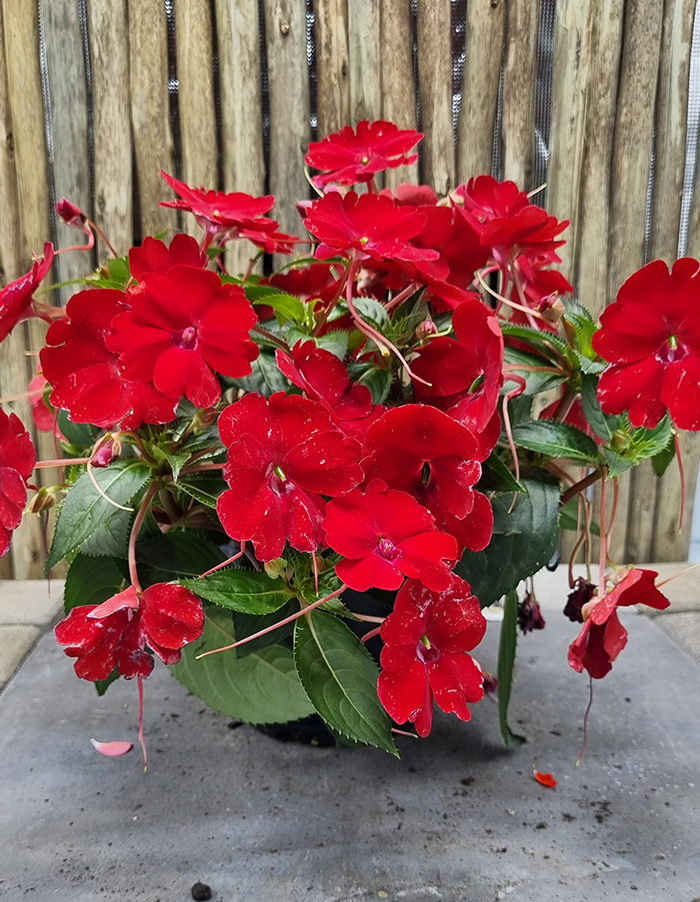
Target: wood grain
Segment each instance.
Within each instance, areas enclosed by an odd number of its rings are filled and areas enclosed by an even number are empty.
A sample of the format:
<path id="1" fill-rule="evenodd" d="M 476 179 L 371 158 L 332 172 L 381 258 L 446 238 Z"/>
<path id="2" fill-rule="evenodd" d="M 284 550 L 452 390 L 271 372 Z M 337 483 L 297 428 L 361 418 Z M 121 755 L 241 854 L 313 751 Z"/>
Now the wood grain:
<path id="1" fill-rule="evenodd" d="M 506 34 L 502 132 L 503 146 L 504 177 L 517 183 L 521 189 L 530 190 L 534 187 L 534 123 L 538 25 L 539 21 L 539 5 L 531 0 L 510 0 L 507 6 L 505 30 Z"/>
<path id="2" fill-rule="evenodd" d="M 350 77 L 348 35 L 348 0 L 323 0 L 315 5 L 315 16 L 316 63 L 318 76 L 318 137 L 321 139 L 350 123 L 351 114 L 350 101 Z"/>
<path id="3" fill-rule="evenodd" d="M 381 34 L 382 52 L 380 64 L 382 107 L 382 118 L 393 122 L 401 128 L 417 128 L 411 36 L 411 21 L 410 0 L 381 0 Z M 416 182 L 418 178 L 418 164 L 389 170 L 385 175 L 385 185 L 393 189 L 402 183 Z"/>
<path id="4" fill-rule="evenodd" d="M 349 68 L 350 120 L 347 124 L 355 125 L 362 120 L 374 121 L 380 119 L 382 114 L 381 81 L 379 77 L 382 54 L 381 29 L 381 0 L 347 0 L 348 16 L 348 48 Z"/>
<path id="5" fill-rule="evenodd" d="M 434 0 L 430 3 L 418 3 L 418 68 L 422 115 L 422 125 L 425 136 L 423 143 L 423 181 L 434 188 L 438 195 L 445 196 L 456 184 L 456 166 L 452 119 L 451 25 L 451 3 L 447 0 Z"/>

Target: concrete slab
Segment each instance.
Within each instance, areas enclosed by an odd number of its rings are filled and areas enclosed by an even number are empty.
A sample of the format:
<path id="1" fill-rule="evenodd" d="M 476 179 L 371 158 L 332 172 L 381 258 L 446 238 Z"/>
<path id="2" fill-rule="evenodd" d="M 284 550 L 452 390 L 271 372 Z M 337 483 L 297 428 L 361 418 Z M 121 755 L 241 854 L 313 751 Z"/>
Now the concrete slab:
<path id="1" fill-rule="evenodd" d="M 160 667 L 146 683 L 146 721 L 151 766 L 145 775 L 137 748 L 124 758 L 103 759 L 87 740 L 136 739 L 137 686 L 121 682 L 99 700 L 90 686 L 75 680 L 70 663 L 47 634 L 0 698 L 0 898 L 5 902 L 32 900 L 186 902 L 196 880 L 210 884 L 215 902 L 346 902 L 381 898 L 394 902 L 493 902 L 502 898 L 516 902 L 690 902 L 700 894 L 700 668 L 651 621 L 631 611 L 624 616 L 630 642 L 607 679 L 597 684 L 587 754 L 581 767 L 576 768 L 588 682 L 566 666 L 566 647 L 578 628 L 552 613 L 545 631 L 522 638 L 511 724 L 530 739 L 521 749 L 509 753 L 500 746 L 495 705 L 488 699 L 476 707 L 469 725 L 441 715 L 426 742 L 400 738 L 401 762 L 375 750 L 343 751 L 282 743 L 206 710 Z M 492 623 L 479 656 L 485 669 L 495 670 L 497 625 Z M 532 777 L 532 766 L 554 772 L 560 783 L 554 791 L 539 786 Z"/>
<path id="2" fill-rule="evenodd" d="M 0 626 L 0 690 L 13 675 L 23 660 L 33 647 L 41 634 L 40 628 L 35 626 L 19 625 Z"/>
<path id="3" fill-rule="evenodd" d="M 666 616 L 657 618 L 656 622 L 677 644 L 697 660 L 700 661 L 700 612 L 687 611 L 679 613 L 667 614 Z"/>
<path id="4" fill-rule="evenodd" d="M 0 580 L 0 625 L 17 624 L 30 624 L 41 626 L 49 624 L 58 616 L 62 609 L 64 580 L 52 580 L 50 584 L 43 580 Z"/>

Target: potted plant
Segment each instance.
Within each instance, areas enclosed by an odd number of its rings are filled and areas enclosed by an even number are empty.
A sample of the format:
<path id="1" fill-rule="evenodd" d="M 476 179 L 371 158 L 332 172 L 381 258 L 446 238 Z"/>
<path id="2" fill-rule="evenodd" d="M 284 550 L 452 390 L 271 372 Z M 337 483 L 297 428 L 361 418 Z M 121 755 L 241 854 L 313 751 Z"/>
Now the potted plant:
<path id="1" fill-rule="evenodd" d="M 517 588 L 554 557 L 561 529 L 574 529 L 590 565 L 593 533 L 600 535 L 599 578 L 573 581 L 565 613 L 583 627 L 569 649 L 570 666 L 597 679 L 606 675 L 627 639 L 615 609 L 632 604 L 667 607 L 650 571 L 617 567 L 606 556 L 620 473 L 651 457 L 660 473 L 675 455 L 677 429 L 700 430 L 700 284 L 697 261 L 653 262 L 630 277 L 597 325 L 556 265 L 565 227 L 512 183 L 480 175 L 441 198 L 425 185 L 378 190 L 382 171 L 414 162 L 421 135 L 386 122 L 361 122 L 310 146 L 306 159 L 318 197 L 298 204 L 308 238 L 282 234 L 269 214 L 275 198 L 204 191 L 162 174 L 179 198 L 163 203 L 194 216 L 204 236 L 149 237 L 86 278 L 65 309 L 47 306 L 34 297 L 56 254 L 49 243 L 29 274 L 1 290 L 0 339 L 30 315 L 50 322 L 31 394 L 37 428 L 51 430 L 67 457 L 38 463 L 28 434 L 16 415 L 0 412 L 0 551 L 6 552 L 23 512 L 58 510 L 46 571 L 66 560 L 65 616 L 55 633 L 78 673 L 103 693 L 115 678 L 136 679 L 140 697 L 140 734 L 143 745 L 143 684 L 159 658 L 188 689 L 219 711 L 254 724 L 286 722 L 317 712 L 340 742 L 370 744 L 396 754 L 393 732 L 430 733 L 433 703 L 465 721 L 484 693 L 484 674 L 473 655 L 487 627 L 481 609 L 505 597 L 497 678 L 501 729 L 506 744 L 518 744 L 506 721 L 517 633 L 545 626 L 532 589 L 519 601 Z M 228 273 L 224 254 L 231 241 L 248 241 L 254 257 L 244 275 Z M 63 222 L 84 232 L 91 249 L 97 227 L 65 199 L 56 206 Z M 40 467 L 60 467 L 60 484 L 36 488 L 31 474 Z M 586 489 L 600 481 L 600 523 L 594 523 Z M 381 638 L 379 666 L 365 645 L 375 635 Z"/>

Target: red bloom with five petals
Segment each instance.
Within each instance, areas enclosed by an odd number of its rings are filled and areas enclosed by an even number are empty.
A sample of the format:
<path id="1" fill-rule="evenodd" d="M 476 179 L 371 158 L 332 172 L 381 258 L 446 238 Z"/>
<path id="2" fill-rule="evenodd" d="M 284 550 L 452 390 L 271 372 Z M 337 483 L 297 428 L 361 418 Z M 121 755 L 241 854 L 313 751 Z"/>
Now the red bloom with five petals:
<path id="1" fill-rule="evenodd" d="M 250 330 L 258 320 L 242 289 L 238 286 L 224 285 L 214 272 L 177 264 L 163 276 L 154 272 L 144 274 L 138 286 L 129 290 L 128 299 L 131 309 L 116 316 L 112 323 L 112 333 L 107 343 L 110 349 L 120 354 L 119 364 L 126 379 L 135 382 L 153 382 L 158 390 L 172 398 L 186 397 L 199 408 L 211 407 L 219 401 L 221 393 L 216 373 L 235 378 L 250 374 L 252 362 L 260 351 L 250 339 Z"/>
<path id="2" fill-rule="evenodd" d="M 54 249 L 52 244 L 47 242 L 44 249 L 44 258 L 40 261 L 35 261 L 30 272 L 0 289 L 0 343 L 6 338 L 18 323 L 30 317 L 34 292 L 48 273 L 52 265 L 54 256 Z"/>
<path id="3" fill-rule="evenodd" d="M 168 247 L 163 241 L 149 236 L 144 239 L 140 247 L 132 247 L 129 252 L 129 265 L 132 276 L 139 281 L 145 273 L 155 272 L 165 276 L 174 265 L 186 265 L 198 268 L 204 268 L 207 263 L 207 255 L 200 251 L 197 241 L 192 237 L 183 233 L 176 233 Z"/>
<path id="4" fill-rule="evenodd" d="M 36 464 L 36 453 L 30 437 L 18 417 L 13 413 L 8 415 L 0 407 L 0 558 L 9 550 L 12 533 L 20 524 L 27 498 L 27 482 Z"/>
<path id="5" fill-rule="evenodd" d="M 467 703 L 475 703 L 483 698 L 483 674 L 479 665 L 468 653 L 480 643 L 486 631 L 486 624 L 477 599 L 466 582 L 455 575 L 447 589 L 438 593 L 427 588 L 416 580 L 408 580 L 397 594 L 394 611 L 383 621 L 380 634 L 385 643 L 380 659 L 382 668 L 377 687 L 379 698 L 389 715 L 398 723 L 413 722 L 420 737 L 427 737 L 432 725 L 433 698 L 444 712 L 455 714 L 465 722 L 472 717 Z"/>
<path id="6" fill-rule="evenodd" d="M 269 561 L 281 556 L 287 540 L 297 551 L 314 552 L 323 539 L 321 522 L 325 508 L 324 496 L 342 495 L 357 486 L 363 477 L 359 463 L 360 445 L 334 427 L 326 409 L 319 403 L 296 396 L 285 397 L 280 391 L 267 400 L 259 394 L 248 394 L 225 410 L 219 418 L 220 436 L 228 451 L 228 460 L 223 474 L 232 489 L 219 496 L 217 511 L 226 532 L 239 541 L 253 541 L 258 560 Z"/>
<path id="7" fill-rule="evenodd" d="M 617 607 L 643 604 L 658 610 L 666 609 L 670 604 L 668 600 L 655 586 L 656 572 L 634 568 L 609 592 L 601 599 L 594 599 L 583 606 L 584 625 L 578 637 L 570 646 L 568 659 L 571 667 L 580 673 L 585 669 L 595 679 L 603 678 L 612 668 L 612 664 L 627 643 L 627 632 L 617 616 Z"/>
<path id="8" fill-rule="evenodd" d="M 424 135 L 411 129 L 401 130 L 394 123 L 383 121 L 370 122 L 365 120 L 358 123 L 356 130 L 346 125 L 337 133 L 330 135 L 322 141 L 311 143 L 305 158 L 306 164 L 327 173 L 314 177 L 313 182 L 319 187 L 332 183 L 349 186 L 358 183 L 371 181 L 375 174 L 384 170 L 414 163 L 419 155 L 412 152 Z"/>
<path id="9" fill-rule="evenodd" d="M 697 260 L 683 258 L 675 262 L 671 273 L 663 261 L 654 261 L 631 276 L 621 287 L 616 302 L 607 307 L 601 316 L 602 329 L 594 334 L 592 341 L 595 352 L 612 363 L 602 374 L 598 387 L 598 398 L 605 413 L 618 414 L 628 410 L 632 426 L 655 427 L 668 409 L 675 426 L 690 431 L 700 431 L 700 271 Z"/>
<path id="10" fill-rule="evenodd" d="M 390 590 L 398 589 L 405 575 L 419 580 L 436 591 L 442 591 L 451 584 L 452 575 L 448 565 L 456 562 L 458 551 L 454 537 L 436 530 L 434 516 L 408 493 L 389 489 L 382 480 L 373 480 L 364 493 L 358 489 L 329 503 L 323 525 L 328 545 L 345 557 L 336 566 L 336 574 L 351 588 L 362 592 L 372 587 Z"/>

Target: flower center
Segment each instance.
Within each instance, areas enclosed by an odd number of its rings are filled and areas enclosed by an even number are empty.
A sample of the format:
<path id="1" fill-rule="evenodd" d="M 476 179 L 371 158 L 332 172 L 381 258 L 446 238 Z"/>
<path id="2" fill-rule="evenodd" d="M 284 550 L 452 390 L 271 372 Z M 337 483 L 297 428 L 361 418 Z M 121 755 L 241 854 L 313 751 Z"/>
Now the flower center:
<path id="1" fill-rule="evenodd" d="M 379 555 L 387 560 L 392 561 L 399 557 L 401 553 L 391 540 L 385 537 L 380 537 L 377 548 Z"/>
<path id="2" fill-rule="evenodd" d="M 685 356 L 686 352 L 686 348 L 683 344 L 679 344 L 676 334 L 670 334 L 665 342 L 661 347 L 657 353 L 657 359 L 664 363 L 670 363 Z"/>
<path id="3" fill-rule="evenodd" d="M 431 474 L 431 470 L 430 463 L 426 461 L 423 464 L 421 472 L 421 483 L 424 487 L 427 485 L 430 479 Z"/>
<path id="4" fill-rule="evenodd" d="M 191 350 L 195 348 L 197 343 L 197 332 L 196 328 L 190 326 L 174 334 L 173 339 L 176 346 L 182 349 Z"/>
<path id="5" fill-rule="evenodd" d="M 475 379 L 467 391 L 471 394 L 476 394 L 480 390 L 484 383 L 485 379 L 485 375 L 482 373 Z"/>
<path id="6" fill-rule="evenodd" d="M 363 247 L 364 246 L 369 242 L 369 238 L 365 236 L 360 238 L 360 243 Z"/>
<path id="7" fill-rule="evenodd" d="M 365 155 L 365 156 L 362 157 L 362 162 L 365 166 L 369 161 L 369 157 Z"/>
<path id="8" fill-rule="evenodd" d="M 282 470 L 277 464 L 274 468 L 274 472 L 276 476 L 280 479 L 281 482 L 286 482 L 286 476 Z"/>
<path id="9" fill-rule="evenodd" d="M 440 650 L 435 646 L 430 643 L 430 641 L 425 634 L 418 643 L 417 646 L 416 651 L 419 661 L 428 664 L 437 662 L 441 656 Z"/>

